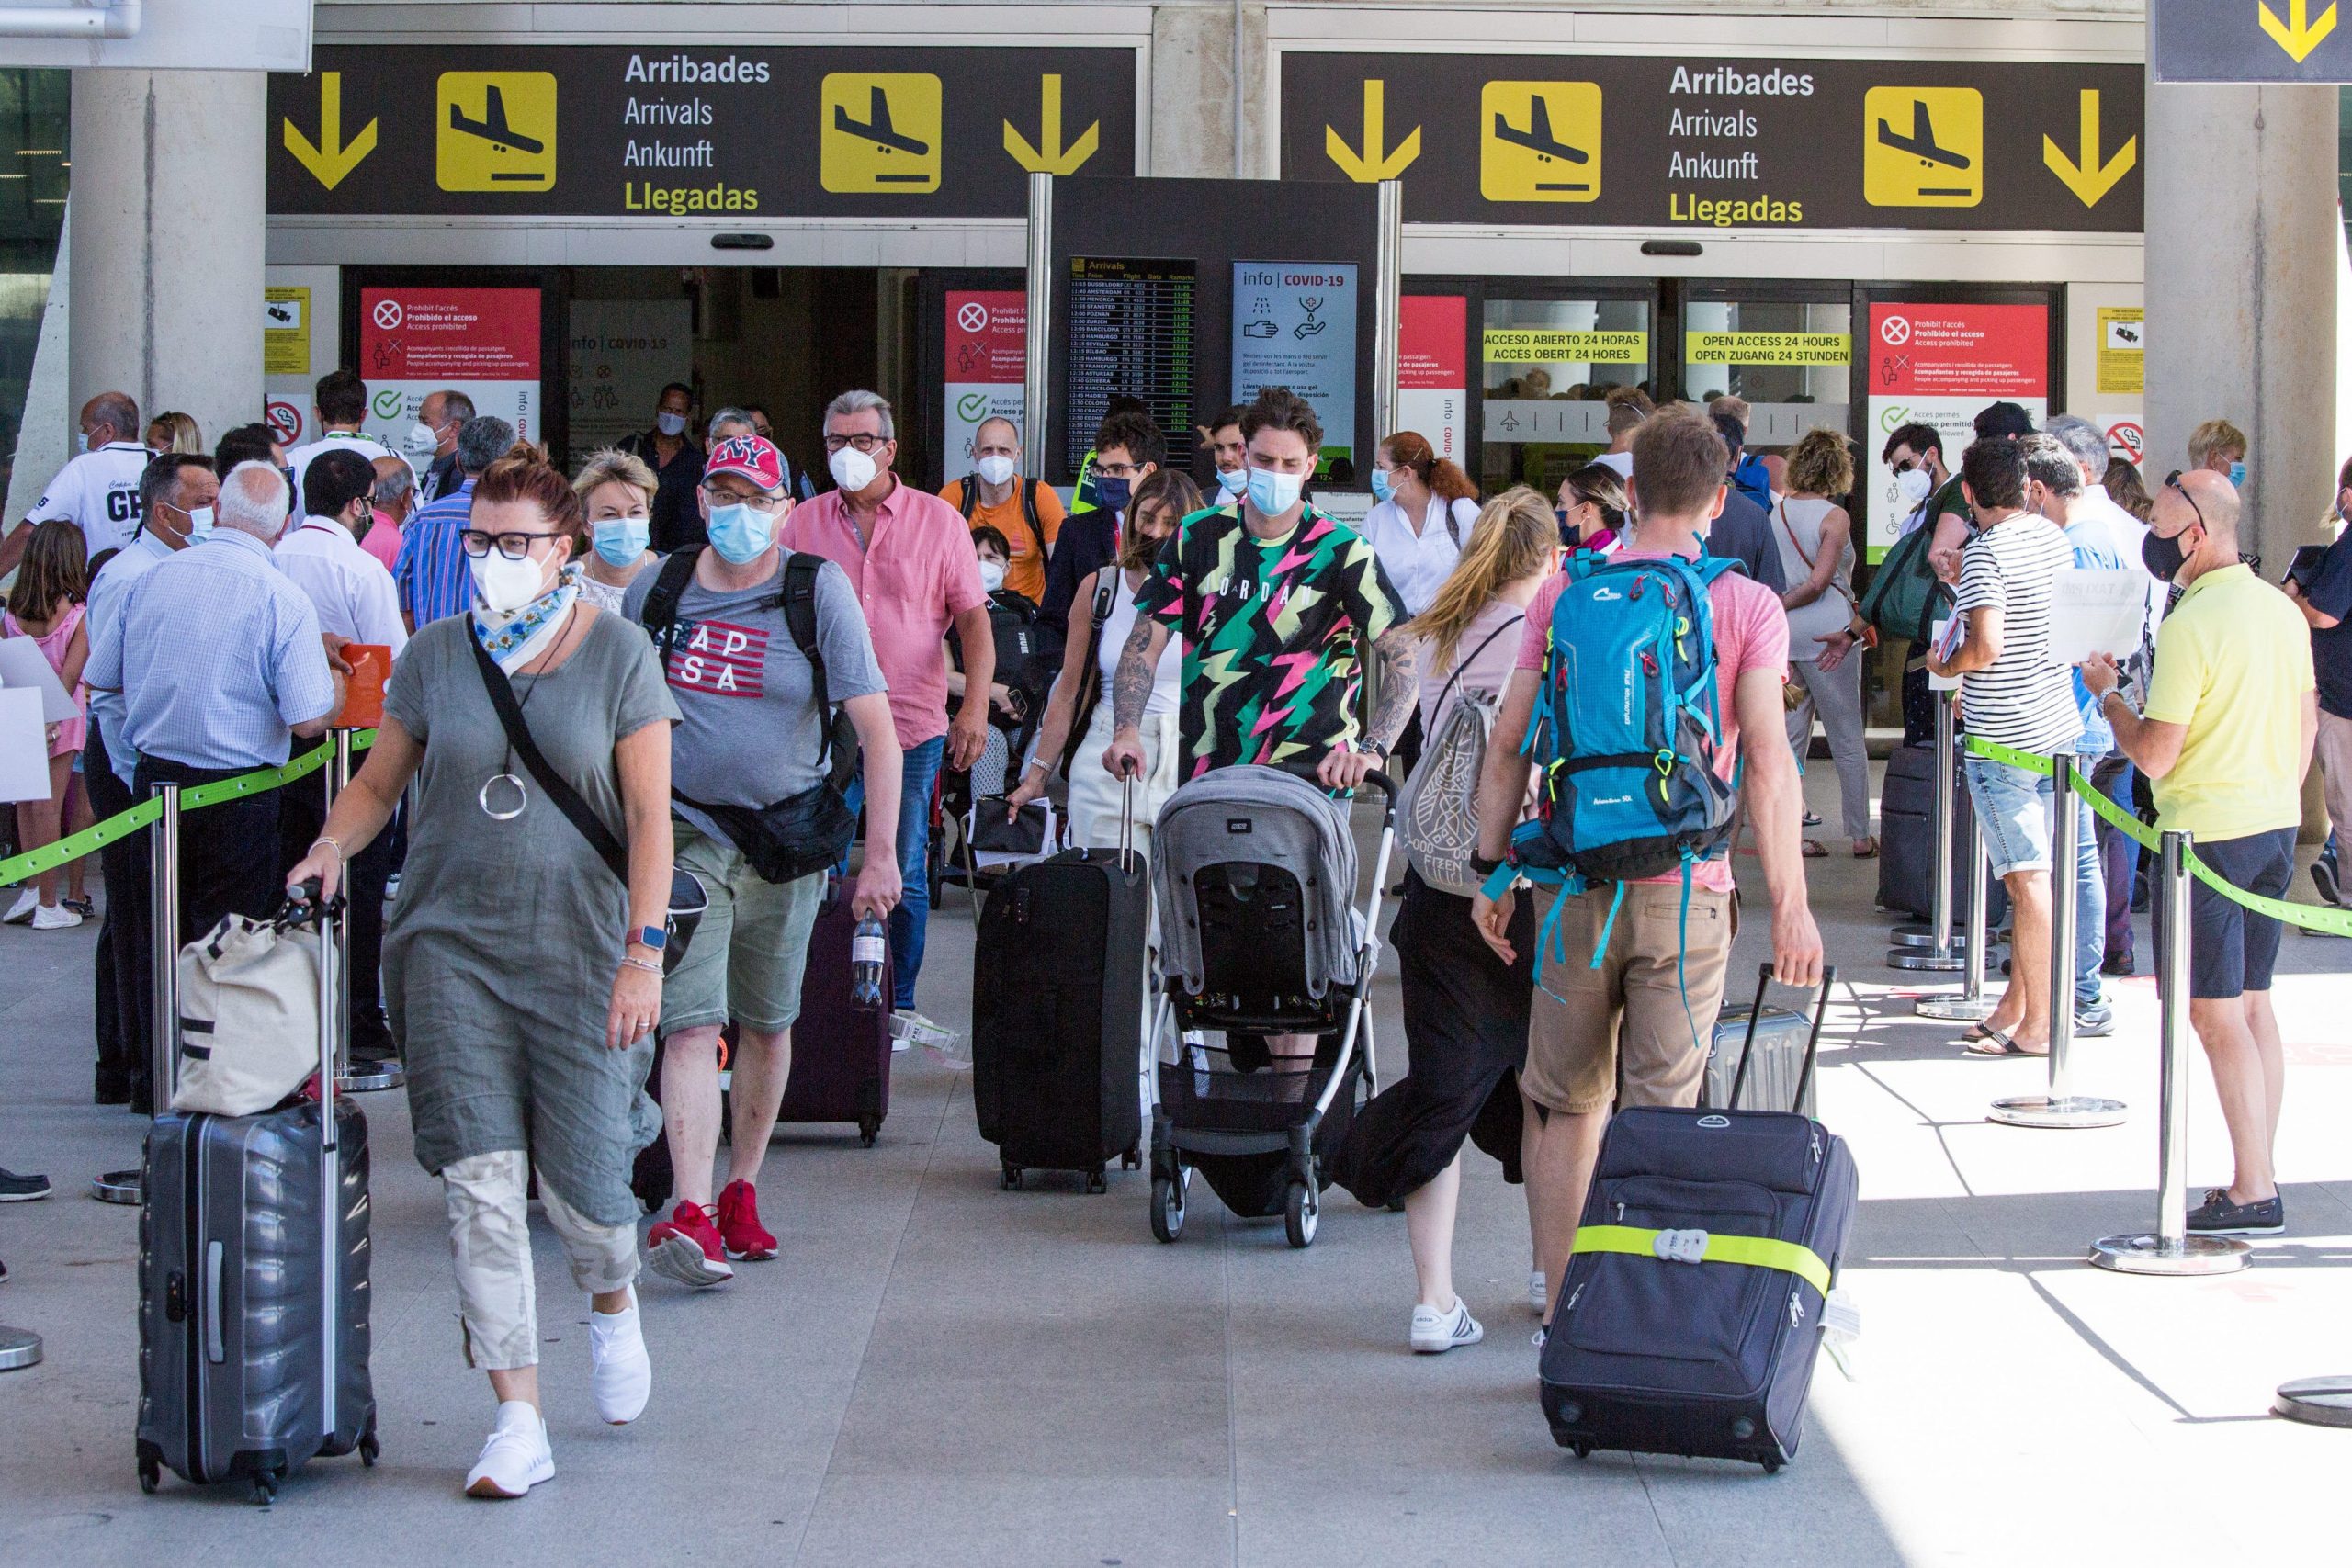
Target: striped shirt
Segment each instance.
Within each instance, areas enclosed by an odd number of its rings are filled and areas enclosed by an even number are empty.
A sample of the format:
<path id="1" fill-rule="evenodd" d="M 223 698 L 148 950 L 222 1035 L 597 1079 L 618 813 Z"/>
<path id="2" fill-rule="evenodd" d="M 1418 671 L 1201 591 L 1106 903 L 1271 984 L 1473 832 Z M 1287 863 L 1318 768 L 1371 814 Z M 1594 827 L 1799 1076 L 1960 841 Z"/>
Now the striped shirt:
<path id="1" fill-rule="evenodd" d="M 291 727 L 326 717 L 334 706 L 334 687 L 311 601 L 274 566 L 270 547 L 243 531 L 223 525 L 206 542 L 178 552 L 136 580 L 94 640 L 85 677 L 93 687 L 121 689 L 127 710 L 125 739 L 141 754 L 198 769 L 249 769 L 282 765 L 290 755 Z"/>
<path id="2" fill-rule="evenodd" d="M 1964 547 L 1956 605 L 1962 614 L 1991 607 L 2002 611 L 2002 652 L 1990 667 L 1962 675 L 1962 715 L 1969 733 L 1993 742 L 2041 755 L 2074 746 L 2082 734 L 2082 716 L 2074 701 L 2072 671 L 2052 654 L 2052 612 L 2056 573 L 2075 561 L 2065 533 L 2045 519 L 2018 513 L 1982 531 Z"/>
<path id="3" fill-rule="evenodd" d="M 470 609 L 473 594 L 470 569 L 458 536 L 469 525 L 473 479 L 467 477 L 458 489 L 417 511 L 403 526 L 401 547 L 393 572 L 401 606 L 419 631 L 431 621 Z"/>

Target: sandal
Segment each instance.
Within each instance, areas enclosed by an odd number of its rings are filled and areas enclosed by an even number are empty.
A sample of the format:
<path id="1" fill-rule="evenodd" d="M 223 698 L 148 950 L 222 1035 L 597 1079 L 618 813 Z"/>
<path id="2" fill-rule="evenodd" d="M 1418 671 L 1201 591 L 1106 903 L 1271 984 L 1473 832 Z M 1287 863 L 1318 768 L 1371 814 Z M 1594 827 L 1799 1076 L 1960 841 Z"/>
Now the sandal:
<path id="1" fill-rule="evenodd" d="M 2047 1050 L 2034 1051 L 2021 1047 L 2005 1032 L 1987 1029 L 1981 1041 L 1964 1046 L 1968 1054 L 1992 1057 L 2041 1057 L 2049 1055 Z"/>
<path id="2" fill-rule="evenodd" d="M 1860 861 L 1874 858 L 1880 853 L 1880 841 L 1874 835 L 1860 840 L 1855 841 L 1856 847 L 1852 848 L 1852 857 Z"/>
<path id="3" fill-rule="evenodd" d="M 1820 842 L 1807 839 L 1803 841 L 1803 858 L 1810 859 L 1826 858 L 1827 853 L 1826 849 Z"/>

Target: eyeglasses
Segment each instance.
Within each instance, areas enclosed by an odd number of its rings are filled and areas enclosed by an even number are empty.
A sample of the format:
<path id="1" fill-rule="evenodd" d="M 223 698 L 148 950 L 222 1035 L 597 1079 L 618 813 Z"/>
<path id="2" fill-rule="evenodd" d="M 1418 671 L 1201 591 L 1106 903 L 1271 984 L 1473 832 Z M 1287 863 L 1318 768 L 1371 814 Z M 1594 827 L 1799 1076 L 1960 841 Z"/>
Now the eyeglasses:
<path id="1" fill-rule="evenodd" d="M 719 489 L 706 484 L 702 489 L 714 506 L 742 504 L 758 513 L 773 513 L 783 502 L 784 497 Z"/>
<path id="2" fill-rule="evenodd" d="M 511 532 L 493 535 L 480 530 L 460 530 L 459 540 L 466 556 L 475 558 L 486 558 L 494 544 L 499 555 L 514 561 L 526 558 L 531 553 L 532 541 L 565 537 L 562 534 Z"/>
<path id="3" fill-rule="evenodd" d="M 2190 506 L 2199 526 L 2208 526 L 2193 497 L 2180 482 L 2183 470 L 2176 469 L 2168 473 L 2164 481 L 2165 487 L 2178 492 Z"/>
<path id="4" fill-rule="evenodd" d="M 1141 476 L 1143 470 L 1139 465 L 1133 463 L 1110 463 L 1098 459 L 1094 466 L 1094 471 L 1099 475 L 1106 477 L 1134 479 Z"/>
<path id="5" fill-rule="evenodd" d="M 845 436 L 828 433 L 823 438 L 824 448 L 828 454 L 837 453 L 846 447 L 853 447 L 861 453 L 871 454 L 877 446 L 885 444 L 889 438 L 867 433 L 860 433 Z"/>

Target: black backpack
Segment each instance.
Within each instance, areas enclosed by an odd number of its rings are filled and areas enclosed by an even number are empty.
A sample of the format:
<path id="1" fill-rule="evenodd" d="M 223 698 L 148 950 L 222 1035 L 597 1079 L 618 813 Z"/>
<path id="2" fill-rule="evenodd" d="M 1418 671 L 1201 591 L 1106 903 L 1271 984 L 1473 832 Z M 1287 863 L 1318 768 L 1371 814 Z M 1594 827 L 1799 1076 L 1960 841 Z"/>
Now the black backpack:
<path id="1" fill-rule="evenodd" d="M 1016 479 L 1016 489 L 1021 500 L 1023 516 L 1036 547 L 1037 557 L 1042 568 L 1049 547 L 1038 509 L 1037 495 L 1042 481 L 1034 478 L 1023 477 Z M 960 482 L 960 510 L 967 525 L 970 525 L 978 508 L 981 483 L 979 477 L 976 473 L 967 475 Z"/>

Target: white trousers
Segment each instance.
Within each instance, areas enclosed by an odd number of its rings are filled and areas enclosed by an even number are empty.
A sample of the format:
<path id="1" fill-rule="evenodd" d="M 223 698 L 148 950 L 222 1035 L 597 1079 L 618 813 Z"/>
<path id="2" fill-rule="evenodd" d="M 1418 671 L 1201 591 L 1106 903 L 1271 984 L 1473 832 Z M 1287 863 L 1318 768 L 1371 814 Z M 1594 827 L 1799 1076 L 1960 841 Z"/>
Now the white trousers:
<path id="1" fill-rule="evenodd" d="M 468 1364 L 486 1371 L 511 1371 L 538 1363 L 535 1283 L 527 1213 L 529 1167 L 523 1150 L 507 1150 L 475 1156 L 447 1165 L 441 1170 Z M 542 1178 L 539 1195 L 548 1218 L 564 1247 L 575 1286 L 591 1294 L 616 1292 L 634 1282 L 639 1269 L 635 1225 L 603 1226 L 574 1211 Z"/>

